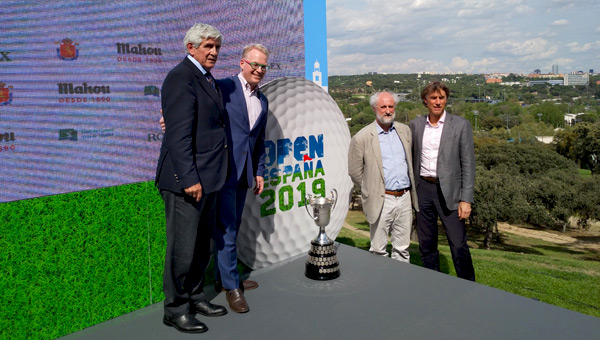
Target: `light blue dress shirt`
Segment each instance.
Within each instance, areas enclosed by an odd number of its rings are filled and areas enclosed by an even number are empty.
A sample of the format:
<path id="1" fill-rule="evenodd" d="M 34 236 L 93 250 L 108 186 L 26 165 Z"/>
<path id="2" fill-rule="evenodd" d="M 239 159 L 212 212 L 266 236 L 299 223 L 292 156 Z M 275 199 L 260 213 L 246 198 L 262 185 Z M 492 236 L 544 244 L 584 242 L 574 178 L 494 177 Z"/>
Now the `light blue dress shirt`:
<path id="1" fill-rule="evenodd" d="M 409 188 L 411 185 L 408 173 L 408 166 L 406 160 L 406 154 L 403 145 L 393 124 L 392 125 L 388 132 L 386 132 L 376 123 L 377 128 L 383 165 L 385 190 L 399 190 Z"/>

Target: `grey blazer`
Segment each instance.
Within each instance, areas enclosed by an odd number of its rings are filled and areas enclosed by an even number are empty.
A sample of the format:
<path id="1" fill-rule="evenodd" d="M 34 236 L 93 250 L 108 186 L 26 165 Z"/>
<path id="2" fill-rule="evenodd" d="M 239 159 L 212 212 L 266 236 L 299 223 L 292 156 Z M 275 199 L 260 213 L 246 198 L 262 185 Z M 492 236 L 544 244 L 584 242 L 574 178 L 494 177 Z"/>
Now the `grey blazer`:
<path id="1" fill-rule="evenodd" d="M 383 206 L 385 194 L 385 189 L 383 167 L 379 139 L 376 126 L 376 121 L 359 131 L 351 140 L 348 155 L 348 164 L 349 174 L 355 185 L 361 187 L 363 210 L 367 218 L 368 223 L 375 223 L 381 213 Z M 407 125 L 398 122 L 394 122 L 394 126 L 403 145 L 406 156 L 407 165 L 409 173 L 409 178 L 411 182 L 411 196 L 413 207 L 418 211 L 417 197 L 412 165 L 411 136 L 410 130 Z"/>
<path id="2" fill-rule="evenodd" d="M 475 163 L 473 136 L 472 130 L 469 122 L 463 118 L 446 112 L 446 117 L 442 132 L 437 162 L 437 174 L 444 199 L 449 210 L 456 210 L 460 201 L 473 203 L 474 197 Z M 415 119 L 410 122 L 410 129 L 412 133 L 413 145 L 413 167 L 417 176 L 420 176 L 420 167 L 423 135 L 427 119 L 424 115 Z"/>

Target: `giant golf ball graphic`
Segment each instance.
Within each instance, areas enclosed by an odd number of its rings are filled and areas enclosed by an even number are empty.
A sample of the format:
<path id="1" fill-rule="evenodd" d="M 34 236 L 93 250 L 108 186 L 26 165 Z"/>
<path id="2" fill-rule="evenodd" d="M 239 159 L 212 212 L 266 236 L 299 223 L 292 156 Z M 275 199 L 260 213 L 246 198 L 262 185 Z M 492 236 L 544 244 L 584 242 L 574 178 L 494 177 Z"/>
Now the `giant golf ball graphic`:
<path id="1" fill-rule="evenodd" d="M 256 195 L 249 189 L 238 236 L 238 257 L 247 265 L 254 269 L 262 268 L 302 253 L 307 253 L 310 248 L 310 241 L 318 235 L 319 228 L 308 214 L 304 205 L 306 195 L 331 197 L 332 188 L 338 192 L 338 199 L 326 229 L 327 235 L 332 239 L 336 238 L 344 222 L 347 213 L 352 185 L 347 166 L 347 153 L 351 137 L 344 116 L 333 99 L 319 86 L 303 78 L 281 78 L 264 85 L 261 90 L 269 100 L 269 110 L 266 131 L 265 189 L 261 195 Z M 308 209 L 312 213 L 312 209 L 309 204 Z"/>

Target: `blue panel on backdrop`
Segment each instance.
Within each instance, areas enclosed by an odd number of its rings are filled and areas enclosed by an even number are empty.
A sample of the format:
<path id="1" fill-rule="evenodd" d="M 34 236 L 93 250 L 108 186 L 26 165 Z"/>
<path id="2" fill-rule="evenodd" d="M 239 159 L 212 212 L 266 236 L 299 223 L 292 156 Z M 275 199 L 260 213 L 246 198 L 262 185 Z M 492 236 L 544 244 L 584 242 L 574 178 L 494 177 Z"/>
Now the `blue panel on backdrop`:
<path id="1" fill-rule="evenodd" d="M 305 59 L 305 66 L 306 78 L 313 81 L 327 90 L 328 84 L 327 53 L 326 8 L 325 0 L 304 0 Z"/>

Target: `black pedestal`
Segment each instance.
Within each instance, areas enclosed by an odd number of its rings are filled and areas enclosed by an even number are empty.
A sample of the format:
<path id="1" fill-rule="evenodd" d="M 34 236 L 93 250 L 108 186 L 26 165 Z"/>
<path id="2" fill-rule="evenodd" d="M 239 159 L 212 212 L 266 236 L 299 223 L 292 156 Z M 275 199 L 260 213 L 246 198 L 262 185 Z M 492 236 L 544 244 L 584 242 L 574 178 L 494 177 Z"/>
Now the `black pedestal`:
<path id="1" fill-rule="evenodd" d="M 340 269 L 336 254 L 336 248 L 334 243 L 322 245 L 315 241 L 311 241 L 311 248 L 308 254 L 308 258 L 306 262 L 305 276 L 311 279 L 318 280 L 329 280 L 334 279 L 340 276 Z"/>

